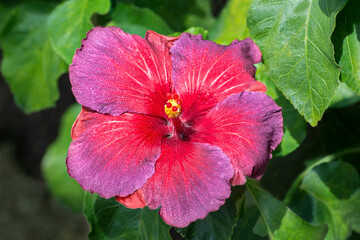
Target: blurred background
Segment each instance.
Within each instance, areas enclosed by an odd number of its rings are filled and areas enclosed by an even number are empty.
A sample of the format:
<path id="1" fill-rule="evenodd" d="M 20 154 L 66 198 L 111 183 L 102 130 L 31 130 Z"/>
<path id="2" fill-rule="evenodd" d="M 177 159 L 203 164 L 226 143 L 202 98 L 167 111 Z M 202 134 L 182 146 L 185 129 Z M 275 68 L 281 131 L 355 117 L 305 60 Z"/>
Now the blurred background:
<path id="1" fill-rule="evenodd" d="M 68 75 L 63 75 L 59 81 L 60 96 L 55 108 L 27 115 L 22 112 L 16 105 L 9 88 L 1 75 L 0 80 L 0 227 L 0 239 L 12 239 L 16 240 L 35 239 L 86 239 L 89 228 L 85 218 L 79 212 L 75 213 L 51 194 L 44 181 L 41 171 L 41 162 L 48 147 L 56 138 L 58 134 L 60 119 L 66 108 L 75 102 L 71 93 Z"/>

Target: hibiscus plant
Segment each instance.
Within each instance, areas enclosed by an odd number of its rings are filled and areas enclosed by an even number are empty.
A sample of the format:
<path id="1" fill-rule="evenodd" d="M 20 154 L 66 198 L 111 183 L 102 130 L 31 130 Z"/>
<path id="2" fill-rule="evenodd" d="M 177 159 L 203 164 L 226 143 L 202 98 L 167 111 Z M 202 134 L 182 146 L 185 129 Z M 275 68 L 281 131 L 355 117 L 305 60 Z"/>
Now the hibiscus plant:
<path id="1" fill-rule="evenodd" d="M 4 1 L 0 3 L 0 46 L 2 51 L 1 72 L 9 87 L 19 108 L 28 114 L 54 107 L 59 99 L 58 80 L 68 81 L 76 103 L 65 112 L 60 125 L 58 138 L 48 149 L 43 159 L 42 173 L 50 192 L 75 212 L 82 212 L 90 225 L 89 239 L 349 239 L 360 238 L 360 184 L 358 159 L 360 155 L 360 14 L 360 1 L 356 0 L 195 0 L 172 1 L 102 0 L 81 0 L 53 1 L 38 0 L 34 1 Z"/>

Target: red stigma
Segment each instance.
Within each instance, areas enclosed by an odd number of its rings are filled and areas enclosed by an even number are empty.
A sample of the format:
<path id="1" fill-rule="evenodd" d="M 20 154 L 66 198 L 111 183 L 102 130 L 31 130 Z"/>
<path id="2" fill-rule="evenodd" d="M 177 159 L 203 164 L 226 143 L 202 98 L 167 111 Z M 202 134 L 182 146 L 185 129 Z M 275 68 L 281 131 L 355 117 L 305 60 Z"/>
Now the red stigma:
<path id="1" fill-rule="evenodd" d="M 178 94 L 175 94 L 167 93 L 166 96 L 168 99 L 167 103 L 164 106 L 164 110 L 166 114 L 169 118 L 178 118 L 181 114 L 181 109 L 182 109 L 181 105 L 183 101 L 182 100 Z"/>
<path id="2" fill-rule="evenodd" d="M 172 97 L 172 94 L 171 93 L 167 93 L 166 97 L 169 101 Z"/>

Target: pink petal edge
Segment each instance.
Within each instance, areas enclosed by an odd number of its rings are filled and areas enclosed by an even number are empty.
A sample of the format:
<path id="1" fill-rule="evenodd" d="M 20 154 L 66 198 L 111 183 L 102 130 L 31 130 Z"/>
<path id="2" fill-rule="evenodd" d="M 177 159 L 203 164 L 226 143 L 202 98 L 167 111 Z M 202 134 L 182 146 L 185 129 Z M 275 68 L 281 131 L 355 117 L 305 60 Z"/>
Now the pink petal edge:
<path id="1" fill-rule="evenodd" d="M 169 129 L 164 119 L 137 114 L 126 113 L 120 116 L 105 115 L 85 109 L 83 109 L 74 126 L 73 132 L 76 132 L 77 136 L 70 146 L 68 151 L 67 166 L 69 175 L 78 181 L 84 190 L 97 193 L 104 198 L 109 198 L 118 195 L 124 197 L 132 193 L 141 187 L 153 174 L 155 170 L 155 161 L 159 158 L 161 151 L 161 141 L 164 136 L 168 134 Z"/>
<path id="2" fill-rule="evenodd" d="M 182 141 L 176 137 L 163 139 L 161 156 L 156 163 L 156 170 L 154 174 L 142 188 L 146 202 L 150 209 L 155 209 L 161 206 L 160 215 L 167 224 L 177 227 L 185 227 L 195 220 L 205 218 L 209 212 L 218 210 L 220 206 L 224 204 L 226 198 L 230 196 L 230 181 L 234 173 L 230 160 L 218 147 L 207 144 Z"/>
<path id="3" fill-rule="evenodd" d="M 257 92 L 244 92 L 232 95 L 217 105 L 203 118 L 194 127 L 195 133 L 190 140 L 207 143 L 220 147 L 231 160 L 235 171 L 235 175 L 231 185 L 241 185 L 245 183 L 246 179 L 245 177 L 260 178 L 264 172 L 271 156 L 271 151 L 273 151 L 282 140 L 283 132 L 283 121 L 280 108 L 276 104 L 270 97 L 263 93 Z"/>
<path id="4" fill-rule="evenodd" d="M 95 27 L 87 33 L 87 37 L 83 39 L 81 48 L 77 49 L 69 69 L 70 79 L 74 95 L 76 99 L 81 105 L 101 113 L 118 116 L 125 112 L 133 112 L 161 116 L 166 117 L 162 106 L 166 103 L 166 94 L 171 91 L 171 67 L 169 58 L 169 48 L 163 43 L 167 39 L 150 33 L 146 34 L 150 41 L 144 39 L 137 35 L 133 35 L 123 32 L 120 28 L 114 27 Z"/>
<path id="5" fill-rule="evenodd" d="M 219 102 L 233 94 L 245 91 L 258 91 L 265 92 L 267 87 L 263 84 L 254 80 L 256 69 L 254 64 L 261 61 L 261 52 L 254 42 L 249 38 L 241 41 L 235 40 L 229 46 L 220 45 L 208 40 L 203 40 L 201 35 L 192 35 L 188 33 L 183 33 L 170 49 L 173 69 L 172 76 L 174 84 L 175 90 L 183 100 L 183 111 L 181 118 L 184 122 L 197 119 L 205 114 Z"/>

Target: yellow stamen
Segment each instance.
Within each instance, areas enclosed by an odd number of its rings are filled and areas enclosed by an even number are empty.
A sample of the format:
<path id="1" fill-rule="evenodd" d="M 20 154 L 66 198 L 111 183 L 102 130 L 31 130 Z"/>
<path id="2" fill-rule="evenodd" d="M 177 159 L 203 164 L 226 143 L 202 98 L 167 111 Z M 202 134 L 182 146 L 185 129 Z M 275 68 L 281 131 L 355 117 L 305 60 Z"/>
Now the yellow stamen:
<path id="1" fill-rule="evenodd" d="M 177 96 L 179 95 L 173 94 L 175 95 L 171 95 L 171 97 L 167 102 L 164 107 L 165 111 L 165 112 L 169 118 L 175 118 L 180 116 L 181 114 L 181 108 L 182 100 Z"/>

